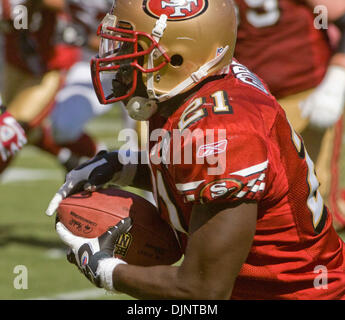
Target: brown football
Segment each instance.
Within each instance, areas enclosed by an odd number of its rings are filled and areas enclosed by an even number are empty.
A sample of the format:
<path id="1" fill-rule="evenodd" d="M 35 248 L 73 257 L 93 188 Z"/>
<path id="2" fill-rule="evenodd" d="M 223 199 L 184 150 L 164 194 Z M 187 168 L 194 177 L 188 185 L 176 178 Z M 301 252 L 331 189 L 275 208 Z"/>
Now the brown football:
<path id="1" fill-rule="evenodd" d="M 98 237 L 125 217 L 131 217 L 133 224 L 132 228 L 128 233 L 124 234 L 117 240 L 114 250 L 114 255 L 124 260 L 130 264 L 145 266 L 160 265 L 169 265 L 178 261 L 182 255 L 179 244 L 174 232 L 168 223 L 161 218 L 157 209 L 153 204 L 145 199 L 133 193 L 115 188 L 107 188 L 91 193 L 87 192 L 83 192 L 70 196 L 62 201 L 57 211 L 57 217 L 74 235 L 89 238 Z"/>

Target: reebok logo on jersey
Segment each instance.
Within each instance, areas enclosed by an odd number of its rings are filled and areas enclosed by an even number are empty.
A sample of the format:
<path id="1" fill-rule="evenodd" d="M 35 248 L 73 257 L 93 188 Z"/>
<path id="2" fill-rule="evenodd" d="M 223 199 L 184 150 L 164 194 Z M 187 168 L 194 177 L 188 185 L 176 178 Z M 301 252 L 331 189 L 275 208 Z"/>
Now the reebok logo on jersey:
<path id="1" fill-rule="evenodd" d="M 199 158 L 208 157 L 206 156 L 216 155 L 225 152 L 227 148 L 227 140 L 222 140 L 215 143 L 209 144 L 204 145 L 199 148 L 197 152 L 197 157 Z"/>

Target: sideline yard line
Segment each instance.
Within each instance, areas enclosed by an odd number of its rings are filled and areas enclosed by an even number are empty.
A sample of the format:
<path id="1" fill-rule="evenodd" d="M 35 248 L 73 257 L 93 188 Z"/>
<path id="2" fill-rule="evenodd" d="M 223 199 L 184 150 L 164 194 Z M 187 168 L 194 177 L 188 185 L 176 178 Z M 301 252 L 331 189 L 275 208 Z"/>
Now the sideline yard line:
<path id="1" fill-rule="evenodd" d="M 17 182 L 30 181 L 43 181 L 60 180 L 63 178 L 62 171 L 57 169 L 32 169 L 17 167 L 15 168 L 10 168 L 4 172 L 0 179 L 0 184 L 5 184 Z"/>
<path id="2" fill-rule="evenodd" d="M 70 292 L 68 292 L 50 296 L 46 296 L 30 299 L 27 300 L 80 300 L 96 298 L 108 296 L 105 290 L 103 289 L 87 289 L 85 290 Z"/>

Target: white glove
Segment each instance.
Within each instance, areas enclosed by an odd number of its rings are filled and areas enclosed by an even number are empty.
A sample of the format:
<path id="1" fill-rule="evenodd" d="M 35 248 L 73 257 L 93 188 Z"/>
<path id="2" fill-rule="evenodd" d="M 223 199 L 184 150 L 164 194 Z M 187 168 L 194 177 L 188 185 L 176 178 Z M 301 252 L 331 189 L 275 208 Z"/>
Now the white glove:
<path id="1" fill-rule="evenodd" d="M 322 82 L 307 99 L 300 104 L 303 119 L 304 118 L 309 118 L 310 124 L 316 128 L 325 129 L 332 126 L 339 120 L 342 115 L 345 102 L 345 68 L 332 65 L 329 68 Z"/>
<path id="2" fill-rule="evenodd" d="M 87 279 L 97 286 L 107 290 L 117 292 L 114 288 L 112 275 L 114 268 L 121 264 L 126 264 L 126 262 L 113 256 L 116 241 L 121 234 L 128 232 L 132 225 L 131 218 L 126 218 L 97 238 L 85 238 L 73 235 L 61 222 L 57 222 L 56 227 L 56 231 L 63 242 L 71 249 L 67 256 L 68 261 L 76 265 L 81 272 L 85 275 Z"/>

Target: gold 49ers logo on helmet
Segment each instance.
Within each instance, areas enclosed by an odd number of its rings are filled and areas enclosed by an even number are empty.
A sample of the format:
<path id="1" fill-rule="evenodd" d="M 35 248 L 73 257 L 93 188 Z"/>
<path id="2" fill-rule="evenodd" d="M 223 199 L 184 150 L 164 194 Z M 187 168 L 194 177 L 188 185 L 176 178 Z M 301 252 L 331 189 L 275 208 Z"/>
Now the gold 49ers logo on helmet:
<path id="1" fill-rule="evenodd" d="M 193 18 L 203 13 L 207 9 L 208 5 L 208 0 L 144 0 L 144 9 L 146 13 L 153 17 L 158 19 L 164 13 L 168 18 L 169 21 L 177 21 L 189 19 Z"/>

